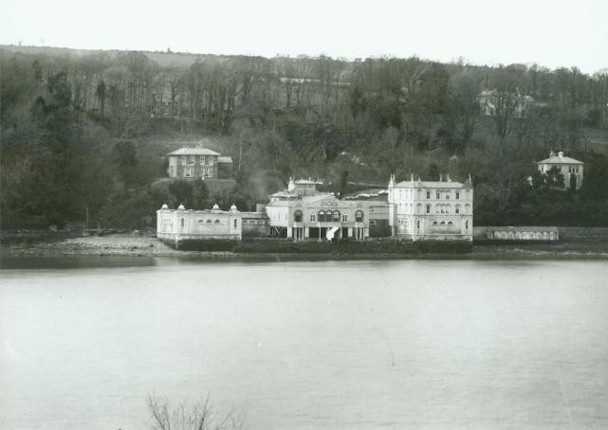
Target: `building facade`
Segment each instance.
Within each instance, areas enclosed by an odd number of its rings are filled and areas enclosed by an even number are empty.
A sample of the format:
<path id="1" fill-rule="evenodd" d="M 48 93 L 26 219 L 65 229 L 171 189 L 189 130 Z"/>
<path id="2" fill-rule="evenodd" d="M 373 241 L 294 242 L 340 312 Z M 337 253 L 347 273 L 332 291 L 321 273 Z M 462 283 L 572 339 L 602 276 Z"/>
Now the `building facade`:
<path id="1" fill-rule="evenodd" d="M 309 239 L 326 240 L 342 239 L 365 240 L 369 235 L 369 206 L 366 202 L 341 200 L 331 194 L 317 192 L 315 182 L 304 180 L 295 181 L 290 179 L 287 190 L 281 191 L 270 196 L 270 201 L 266 208 L 266 213 L 269 221 L 271 236 L 290 238 L 296 240 L 305 240 Z"/>
<path id="2" fill-rule="evenodd" d="M 397 183 L 393 174 L 389 181 L 388 189 L 389 221 L 393 237 L 414 240 L 461 240 L 472 241 L 473 235 L 473 188 L 470 178 L 464 183 L 454 182 L 450 180 L 434 182 L 414 180 L 413 174 L 410 180 Z"/>
<path id="3" fill-rule="evenodd" d="M 556 168 L 564 177 L 564 189 L 568 189 L 573 188 L 577 190 L 581 188 L 583 184 L 583 177 L 584 163 L 569 157 L 564 156 L 564 153 L 561 151 L 556 154 L 555 152 L 551 151 L 548 159 L 537 162 L 538 171 L 545 176 L 552 168 Z"/>
<path id="4" fill-rule="evenodd" d="M 167 205 L 163 205 L 157 212 L 157 237 L 162 240 L 171 241 L 177 244 L 183 240 L 223 239 L 236 240 L 241 240 L 242 236 L 242 213 L 237 210 L 236 206 L 232 206 L 229 211 L 223 211 L 216 205 L 210 210 L 186 210 L 182 204 L 176 209 L 170 209 Z"/>
<path id="5" fill-rule="evenodd" d="M 231 157 L 224 156 L 212 150 L 201 147 L 184 147 L 172 152 L 167 155 L 169 163 L 167 172 L 170 178 L 185 179 L 220 179 L 223 177 L 230 177 L 232 162 Z"/>

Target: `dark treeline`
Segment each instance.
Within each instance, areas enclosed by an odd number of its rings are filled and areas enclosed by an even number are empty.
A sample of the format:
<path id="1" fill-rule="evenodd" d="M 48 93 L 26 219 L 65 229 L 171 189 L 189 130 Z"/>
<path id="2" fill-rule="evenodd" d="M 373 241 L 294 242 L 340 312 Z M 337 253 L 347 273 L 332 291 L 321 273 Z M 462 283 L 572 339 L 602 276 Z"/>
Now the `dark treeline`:
<path id="1" fill-rule="evenodd" d="M 349 61 L 324 57 L 273 58 L 208 56 L 131 52 L 101 52 L 84 55 L 15 52 L 0 49 L 1 79 L 1 228 L 42 228 L 88 222 L 90 227 L 139 227 L 153 221 L 154 212 L 164 202 L 174 205 L 187 201 L 190 207 L 205 207 L 215 201 L 226 207 L 235 201 L 240 209 L 249 209 L 283 186 L 289 176 L 322 178 L 337 194 L 355 190 L 355 183 L 386 185 L 390 172 L 405 180 L 412 173 L 426 180 L 438 180 L 441 174 L 462 181 L 471 173 L 475 186 L 475 223 L 484 224 L 608 225 L 608 160 L 605 149 L 608 141 L 608 74 L 585 75 L 575 68 L 550 70 L 537 66 L 516 65 L 492 67 L 436 63 L 415 58 L 403 59 L 384 58 Z M 166 174 L 165 153 L 176 148 L 171 142 L 211 137 L 217 151 L 233 157 L 237 188 L 228 195 L 211 195 L 202 184 L 159 182 Z M 547 157 L 550 150 L 559 150 L 586 163 L 584 185 L 579 192 L 558 191 L 550 185 L 564 178 L 542 178 L 535 174 L 535 162 Z"/>

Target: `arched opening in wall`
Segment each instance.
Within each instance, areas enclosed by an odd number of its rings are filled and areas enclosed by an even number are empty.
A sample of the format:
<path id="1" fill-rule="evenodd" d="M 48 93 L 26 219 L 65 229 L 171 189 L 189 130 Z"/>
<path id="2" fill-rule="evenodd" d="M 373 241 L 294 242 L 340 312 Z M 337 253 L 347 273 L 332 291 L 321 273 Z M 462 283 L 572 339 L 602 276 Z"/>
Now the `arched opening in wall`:
<path id="1" fill-rule="evenodd" d="M 363 222 L 364 215 L 362 211 L 360 210 L 358 210 L 355 215 L 355 221 L 358 222 Z"/>
<path id="2" fill-rule="evenodd" d="M 318 222 L 324 222 L 326 220 L 325 217 L 325 211 L 322 210 L 318 212 Z"/>
<path id="3" fill-rule="evenodd" d="M 426 213 L 429 214 L 431 213 L 431 206 L 432 205 L 428 204 L 426 206 Z"/>
<path id="4" fill-rule="evenodd" d="M 303 216 L 303 215 L 302 211 L 298 210 L 294 212 L 294 222 L 302 222 Z"/>
<path id="5" fill-rule="evenodd" d="M 336 210 L 334 211 L 333 212 L 333 221 L 336 222 L 340 222 L 340 211 Z"/>

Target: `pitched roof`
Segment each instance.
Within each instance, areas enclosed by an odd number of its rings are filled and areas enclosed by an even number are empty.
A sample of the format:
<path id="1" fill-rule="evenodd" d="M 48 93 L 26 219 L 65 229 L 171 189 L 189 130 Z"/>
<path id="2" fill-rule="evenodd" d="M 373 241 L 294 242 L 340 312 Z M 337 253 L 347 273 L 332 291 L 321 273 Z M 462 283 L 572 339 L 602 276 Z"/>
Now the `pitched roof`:
<path id="1" fill-rule="evenodd" d="M 219 156 L 220 154 L 212 150 L 206 148 L 198 147 L 184 147 L 172 152 L 168 154 L 169 156 L 174 155 L 212 155 Z"/>
<path id="2" fill-rule="evenodd" d="M 447 188 L 452 189 L 456 189 L 465 188 L 467 185 L 459 182 L 437 181 L 414 181 L 413 183 L 410 181 L 402 181 L 404 182 L 396 183 L 395 187 L 407 188 L 418 187 L 422 188 L 441 189 L 445 189 Z"/>
<path id="3" fill-rule="evenodd" d="M 559 155 L 554 155 L 544 160 L 537 162 L 537 164 L 580 164 L 580 165 L 584 164 L 584 163 L 578 160 L 568 157 L 564 156 L 560 157 Z"/>

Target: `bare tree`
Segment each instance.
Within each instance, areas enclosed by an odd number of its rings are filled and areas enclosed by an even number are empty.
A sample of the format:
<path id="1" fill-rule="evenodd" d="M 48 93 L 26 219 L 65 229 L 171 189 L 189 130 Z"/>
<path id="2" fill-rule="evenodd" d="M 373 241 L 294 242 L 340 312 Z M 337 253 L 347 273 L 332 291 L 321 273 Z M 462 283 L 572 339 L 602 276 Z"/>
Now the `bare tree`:
<path id="1" fill-rule="evenodd" d="M 244 418 L 242 414 L 238 414 L 233 411 L 229 412 L 224 415 L 218 416 L 213 414 L 209 394 L 203 399 L 191 405 L 182 402 L 174 408 L 164 396 L 149 396 L 147 401 L 150 414 L 152 421 L 152 428 L 155 430 L 240 430 L 243 428 Z"/>

